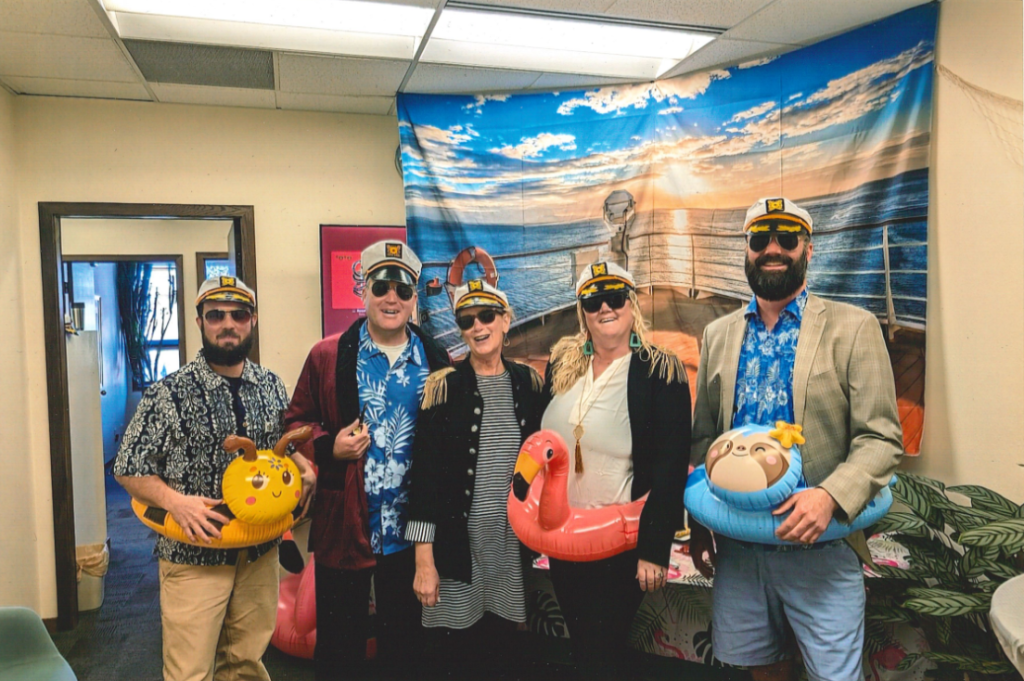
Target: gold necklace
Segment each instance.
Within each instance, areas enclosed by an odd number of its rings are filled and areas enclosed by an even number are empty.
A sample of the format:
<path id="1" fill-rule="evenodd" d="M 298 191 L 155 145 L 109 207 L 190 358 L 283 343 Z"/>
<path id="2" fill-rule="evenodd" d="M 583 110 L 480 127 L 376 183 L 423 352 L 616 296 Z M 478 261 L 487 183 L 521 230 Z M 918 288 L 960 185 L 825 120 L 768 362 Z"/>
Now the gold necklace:
<path id="1" fill-rule="evenodd" d="M 584 385 L 580 393 L 580 401 L 578 406 L 579 416 L 578 421 L 573 430 L 573 435 L 575 439 L 575 473 L 578 475 L 584 473 L 584 468 L 580 441 L 585 432 L 582 423 L 586 416 L 600 398 L 607 386 L 611 381 L 610 376 L 608 378 L 589 405 L 585 411 L 583 411 L 583 398 L 586 391 Z M 585 381 L 588 374 L 593 376 L 593 361 L 592 358 L 587 373 L 581 378 Z M 615 361 L 614 359 L 604 371 L 605 374 L 611 368 L 611 364 Z M 594 378 L 592 385 L 597 382 Z"/>

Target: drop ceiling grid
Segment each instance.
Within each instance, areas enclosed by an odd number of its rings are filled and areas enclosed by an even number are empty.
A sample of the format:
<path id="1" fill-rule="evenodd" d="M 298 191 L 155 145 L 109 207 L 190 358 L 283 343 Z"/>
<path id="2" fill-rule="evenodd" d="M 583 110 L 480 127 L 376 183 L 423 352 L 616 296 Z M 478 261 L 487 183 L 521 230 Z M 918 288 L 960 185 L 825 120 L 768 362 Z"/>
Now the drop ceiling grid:
<path id="1" fill-rule="evenodd" d="M 370 96 L 393 96 L 401 82 L 410 64 L 409 60 L 395 60 L 313 56 L 288 53 L 280 53 L 278 62 L 280 82 L 279 89 L 283 92 L 307 94 Z"/>
<path id="2" fill-rule="evenodd" d="M 108 32 L 87 0 L 1 0 L 0 5 L 0 30 L 14 32 L 61 35 L 98 38 L 109 38 Z"/>
<path id="3" fill-rule="evenodd" d="M 114 42 L 109 38 L 103 39 L 56 35 L 19 33 L 0 31 L 0 76 L 18 76 L 118 82 L 138 82 L 137 76 Z"/>

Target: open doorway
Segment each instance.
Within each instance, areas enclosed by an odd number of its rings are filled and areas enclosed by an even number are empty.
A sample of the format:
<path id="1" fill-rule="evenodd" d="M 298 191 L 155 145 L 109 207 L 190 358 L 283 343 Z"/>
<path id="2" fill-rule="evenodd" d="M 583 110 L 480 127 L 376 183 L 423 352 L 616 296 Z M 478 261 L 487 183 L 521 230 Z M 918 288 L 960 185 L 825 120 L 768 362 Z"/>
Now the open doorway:
<path id="1" fill-rule="evenodd" d="M 201 338 L 187 306 L 205 275 L 196 268 L 197 253 L 224 255 L 225 263 L 257 291 L 252 206 L 208 206 L 128 204 L 69 204 L 39 203 L 49 411 L 58 615 L 56 625 L 59 630 L 73 629 L 78 622 L 79 602 L 76 549 L 91 531 L 103 538 L 106 527 L 98 529 L 82 517 L 76 501 L 100 498 L 105 506 L 106 492 L 101 475 L 97 494 L 95 484 L 80 482 L 70 396 L 82 372 L 71 365 L 83 348 L 91 351 L 97 377 L 94 385 L 81 391 L 93 397 L 100 436 L 95 457 L 100 468 L 116 454 L 117 443 L 145 387 L 188 361 L 201 348 Z M 148 297 L 155 315 L 146 316 L 134 359 L 126 349 L 119 360 L 112 356 L 102 363 L 102 346 L 126 341 L 114 314 L 118 274 L 125 282 L 135 282 L 140 299 Z M 124 385 L 124 410 L 101 408 L 100 398 L 113 398 L 112 389 Z M 186 248 L 188 230 L 215 235 L 212 241 Z M 258 362 L 258 335 L 249 357 Z M 127 365 L 118 375 L 117 361 Z M 151 541 L 144 549 L 147 556 L 152 549 Z"/>

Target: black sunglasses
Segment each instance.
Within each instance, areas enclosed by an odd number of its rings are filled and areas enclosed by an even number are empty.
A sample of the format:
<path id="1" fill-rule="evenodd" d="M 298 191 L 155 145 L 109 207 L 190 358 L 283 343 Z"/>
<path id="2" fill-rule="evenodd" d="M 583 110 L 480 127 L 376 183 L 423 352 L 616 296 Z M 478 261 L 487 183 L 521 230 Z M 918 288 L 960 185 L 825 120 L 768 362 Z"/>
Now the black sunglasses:
<path id="1" fill-rule="evenodd" d="M 622 308 L 628 298 L 628 293 L 621 291 L 593 297 L 581 300 L 581 304 L 585 312 L 593 314 L 599 311 L 604 303 L 612 310 L 617 310 Z"/>
<path id="2" fill-rule="evenodd" d="M 484 325 L 492 323 L 498 314 L 497 310 L 489 308 L 485 308 L 475 315 L 471 314 L 460 315 L 456 317 L 456 322 L 459 328 L 464 331 L 472 329 L 477 318 Z"/>
<path id="3" fill-rule="evenodd" d="M 789 232 L 776 232 L 766 232 L 756 233 L 748 235 L 748 245 L 751 251 L 756 252 L 763 252 L 767 247 L 773 238 L 783 250 L 790 251 L 795 249 L 799 242 L 799 233 Z"/>
<path id="4" fill-rule="evenodd" d="M 393 283 L 398 298 L 403 301 L 408 301 L 414 296 L 414 289 L 408 284 L 383 280 L 375 280 L 371 287 L 371 291 L 374 296 L 379 298 L 386 296 Z"/>
<path id="5" fill-rule="evenodd" d="M 247 309 L 236 309 L 228 310 L 216 309 L 206 310 L 203 316 L 207 323 L 215 324 L 223 322 L 226 316 L 230 315 L 232 320 L 238 323 L 246 323 L 252 318 L 252 311 Z"/>

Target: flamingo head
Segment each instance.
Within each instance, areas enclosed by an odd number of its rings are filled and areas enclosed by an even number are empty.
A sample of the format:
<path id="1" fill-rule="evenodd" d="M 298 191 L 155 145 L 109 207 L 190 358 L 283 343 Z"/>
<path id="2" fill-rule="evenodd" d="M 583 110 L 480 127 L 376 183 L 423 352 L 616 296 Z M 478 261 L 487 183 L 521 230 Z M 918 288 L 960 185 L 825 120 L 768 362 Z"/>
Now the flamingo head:
<path id="1" fill-rule="evenodd" d="M 538 473 L 553 461 L 567 461 L 568 454 L 564 440 L 556 432 L 549 430 L 541 430 L 529 437 L 522 446 L 515 466 L 512 486 L 514 494 L 519 501 L 526 501 L 529 488 Z"/>

